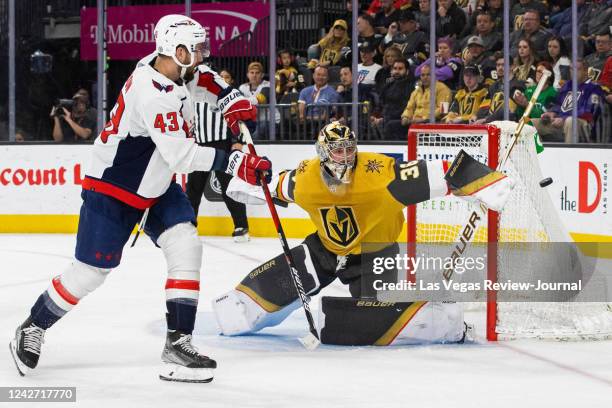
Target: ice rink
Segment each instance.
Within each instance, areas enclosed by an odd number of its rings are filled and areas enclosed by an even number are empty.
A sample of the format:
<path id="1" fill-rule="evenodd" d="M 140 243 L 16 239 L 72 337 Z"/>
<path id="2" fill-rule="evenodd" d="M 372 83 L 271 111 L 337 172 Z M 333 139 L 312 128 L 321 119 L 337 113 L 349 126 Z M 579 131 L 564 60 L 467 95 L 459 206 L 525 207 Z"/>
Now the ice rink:
<path id="1" fill-rule="evenodd" d="M 159 380 L 157 370 L 165 336 L 165 262 L 161 252 L 145 237 L 140 239 L 135 248 L 125 248 L 121 266 L 112 272 L 104 285 L 86 298 L 70 313 L 47 332 L 39 366 L 29 377 L 19 377 L 7 347 L 16 327 L 25 319 L 33 302 L 72 258 L 75 235 L 0 235 L 0 259 L 2 275 L 0 282 L 0 324 L 4 350 L 0 355 L 0 386 L 76 386 L 78 407 L 351 407 L 513 407 L 583 407 L 587 408 L 612 407 L 612 341 L 566 343 L 535 341 L 489 343 L 484 340 L 484 313 L 469 312 L 465 319 L 476 324 L 477 341 L 469 344 L 379 348 L 369 347 L 350 348 L 323 346 L 312 352 L 305 350 L 296 339 L 306 333 L 305 319 L 300 309 L 279 326 L 253 336 L 226 338 L 217 335 L 209 300 L 233 287 L 254 267 L 281 252 L 277 239 L 254 238 L 249 244 L 235 244 L 229 238 L 203 237 L 204 259 L 199 311 L 193 340 L 201 351 L 217 360 L 219 367 L 211 384 L 168 383 Z M 333 284 L 322 293 L 338 296 L 348 293 L 340 284 Z M 36 406 L 76 406 L 70 403 L 40 404 Z"/>

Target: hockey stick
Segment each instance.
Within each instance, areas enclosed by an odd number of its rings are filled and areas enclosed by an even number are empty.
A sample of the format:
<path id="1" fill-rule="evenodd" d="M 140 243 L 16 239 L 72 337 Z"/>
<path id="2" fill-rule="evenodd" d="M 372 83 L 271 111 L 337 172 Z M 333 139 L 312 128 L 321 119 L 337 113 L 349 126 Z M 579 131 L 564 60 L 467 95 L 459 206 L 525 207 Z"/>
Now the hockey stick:
<path id="1" fill-rule="evenodd" d="M 518 140 L 525 125 L 529 118 L 530 113 L 534 106 L 547 80 L 553 74 L 549 71 L 545 70 L 542 75 L 526 108 L 519 122 L 515 131 L 512 135 L 509 143 L 505 150 L 501 160 L 495 169 L 498 171 L 504 170 L 505 164 Z M 461 229 L 461 240 L 467 245 L 473 238 L 476 234 L 475 233 L 479 226 L 479 220 L 482 220 L 487 213 L 487 208 L 483 203 L 479 203 L 478 209 L 473 210 L 469 217 L 468 222 L 464 223 Z M 443 272 L 444 279 L 448 281 L 454 272 L 454 266 L 455 262 L 453 261 L 448 269 Z M 465 246 L 458 254 L 456 248 L 450 257 L 454 260 L 460 256 L 465 250 Z M 477 210 L 480 209 L 481 215 Z"/>
<path id="2" fill-rule="evenodd" d="M 149 211 L 148 207 L 144 212 L 142 217 L 139 223 L 139 227 L 134 238 L 132 243 L 130 247 L 134 247 L 137 240 L 140 234 L 143 230 L 148 216 Z"/>
<path id="3" fill-rule="evenodd" d="M 263 177 L 262 179 L 262 187 L 266 201 L 276 228 L 286 260 L 290 270 L 292 280 L 299 296 L 309 325 L 309 334 L 299 339 L 302 344 L 309 350 L 315 349 L 320 343 L 319 337 L 309 305 L 310 299 L 306 294 L 300 277 L 297 270 L 279 218 L 268 186 Z M 248 127 L 242 122 L 239 123 L 241 133 L 244 137 L 250 153 L 256 155 L 255 147 Z"/>

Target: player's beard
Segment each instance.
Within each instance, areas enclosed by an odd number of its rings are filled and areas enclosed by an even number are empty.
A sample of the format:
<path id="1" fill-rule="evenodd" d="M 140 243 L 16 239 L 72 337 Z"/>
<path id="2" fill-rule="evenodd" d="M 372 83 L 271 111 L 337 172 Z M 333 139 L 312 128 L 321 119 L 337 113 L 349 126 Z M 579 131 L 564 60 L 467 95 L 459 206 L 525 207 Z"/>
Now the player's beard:
<path id="1" fill-rule="evenodd" d="M 195 66 L 190 66 L 192 67 L 187 68 L 183 78 L 184 83 L 187 83 L 194 79 Z"/>

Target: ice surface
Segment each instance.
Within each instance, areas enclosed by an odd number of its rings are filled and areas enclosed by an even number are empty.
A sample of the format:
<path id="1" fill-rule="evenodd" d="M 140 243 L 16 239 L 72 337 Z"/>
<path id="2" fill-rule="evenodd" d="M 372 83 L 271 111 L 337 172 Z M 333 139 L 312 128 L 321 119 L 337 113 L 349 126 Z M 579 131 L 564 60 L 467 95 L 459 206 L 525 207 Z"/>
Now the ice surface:
<path id="1" fill-rule="evenodd" d="M 77 386 L 77 407 L 200 407 L 418 407 L 573 407 L 612 407 L 612 342 L 565 343 L 526 341 L 491 343 L 484 342 L 484 315 L 470 312 L 465 319 L 476 324 L 480 338 L 473 344 L 380 348 L 368 347 L 350 348 L 323 346 L 314 351 L 306 351 L 297 340 L 308 331 L 300 309 L 279 326 L 256 335 L 231 338 L 217 336 L 209 299 L 234 287 L 250 269 L 281 252 L 278 240 L 257 238 L 246 244 L 235 244 L 228 238 L 204 237 L 204 260 L 199 310 L 194 340 L 201 350 L 219 362 L 214 381 L 209 384 L 184 384 L 163 382 L 156 378 L 165 331 L 164 312 L 165 262 L 161 253 L 148 239 L 141 237 L 135 248 L 125 248 L 122 265 L 113 271 L 103 286 L 83 300 L 75 309 L 48 331 L 39 367 L 27 377 L 18 377 L 7 346 L 15 328 L 26 316 L 34 300 L 48 285 L 52 276 L 60 273 L 73 256 L 75 235 L 0 235 L 0 326 L 5 345 L 0 355 L 0 386 Z M 341 296 L 349 292 L 336 282 L 323 292 L 328 295 Z M 41 404 L 46 407 L 70 405 Z"/>

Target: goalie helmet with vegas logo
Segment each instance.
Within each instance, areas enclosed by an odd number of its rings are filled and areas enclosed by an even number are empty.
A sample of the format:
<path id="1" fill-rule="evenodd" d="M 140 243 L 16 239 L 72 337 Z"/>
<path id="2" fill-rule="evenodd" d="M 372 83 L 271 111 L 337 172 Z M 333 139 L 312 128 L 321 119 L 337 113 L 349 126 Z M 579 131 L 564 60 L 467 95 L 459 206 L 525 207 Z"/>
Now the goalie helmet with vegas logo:
<path id="1" fill-rule="evenodd" d="M 156 45 L 156 52 L 161 55 L 170 56 L 176 64 L 183 68 L 182 77 L 184 74 L 185 69 L 190 67 L 194 64 L 196 52 L 201 52 L 203 58 L 207 58 L 210 54 L 210 49 L 208 36 L 205 29 L 196 21 L 186 16 L 175 14 L 171 14 L 163 17 L 159 20 L 154 29 L 154 34 Z M 184 64 L 179 61 L 176 56 L 176 49 L 180 46 L 184 46 L 190 54 L 190 64 Z"/>
<path id="2" fill-rule="evenodd" d="M 321 172 L 323 179 L 329 188 L 334 192 L 338 186 L 349 184 L 352 180 L 353 171 L 355 167 L 357 154 L 357 144 L 355 134 L 349 127 L 344 125 L 339 122 L 331 122 L 323 127 L 320 131 L 316 143 L 316 150 L 320 160 Z"/>

